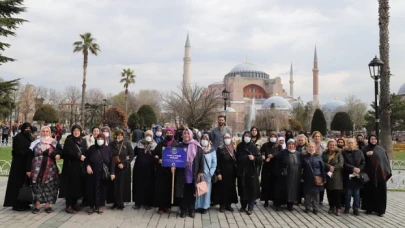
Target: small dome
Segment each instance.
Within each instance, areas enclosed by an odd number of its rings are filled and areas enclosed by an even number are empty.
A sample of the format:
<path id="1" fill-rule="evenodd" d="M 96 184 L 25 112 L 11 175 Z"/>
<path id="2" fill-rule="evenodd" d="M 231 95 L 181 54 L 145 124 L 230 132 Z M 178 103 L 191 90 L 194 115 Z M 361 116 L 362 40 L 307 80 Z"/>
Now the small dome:
<path id="1" fill-rule="evenodd" d="M 268 109 L 272 108 L 273 105 L 276 110 L 291 110 L 292 107 L 290 103 L 285 98 L 278 96 L 273 96 L 265 100 L 262 106 L 263 109 Z"/>
<path id="2" fill-rule="evenodd" d="M 338 110 L 340 108 L 344 108 L 342 107 L 346 106 L 346 103 L 337 99 L 330 101 L 325 104 L 323 108 L 323 111 L 326 112 L 334 112 Z"/>
<path id="3" fill-rule="evenodd" d="M 233 67 L 232 69 L 229 73 L 224 76 L 227 77 L 236 77 L 234 76 L 239 75 L 242 77 L 261 78 L 265 79 L 269 79 L 269 75 L 268 74 L 264 72 L 259 70 L 256 65 L 253 64 L 248 62 L 246 62 Z"/>
<path id="4" fill-rule="evenodd" d="M 405 82 L 400 88 L 398 92 L 398 95 L 405 95 Z"/>
<path id="5" fill-rule="evenodd" d="M 235 109 L 231 107 L 227 107 L 226 110 L 226 112 L 230 112 L 231 113 L 232 112 L 233 113 L 237 111 Z M 221 110 L 220 108 L 218 112 L 224 112 L 225 111 L 224 108 L 221 108 Z"/>

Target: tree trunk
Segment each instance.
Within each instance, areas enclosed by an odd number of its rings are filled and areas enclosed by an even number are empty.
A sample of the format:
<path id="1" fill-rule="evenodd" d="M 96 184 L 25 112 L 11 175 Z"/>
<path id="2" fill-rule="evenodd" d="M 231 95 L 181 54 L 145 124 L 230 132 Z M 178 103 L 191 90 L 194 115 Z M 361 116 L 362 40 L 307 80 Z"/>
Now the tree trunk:
<path id="1" fill-rule="evenodd" d="M 88 64 L 88 51 L 86 50 L 84 50 L 84 54 L 83 71 L 83 77 L 82 92 L 81 109 L 81 126 L 85 129 L 84 123 L 85 125 L 84 110 L 85 99 L 86 83 L 87 66 Z"/>
<path id="2" fill-rule="evenodd" d="M 125 94 L 125 114 L 128 118 L 128 112 L 127 111 L 128 107 L 127 100 L 128 90 L 126 87 Z"/>
<path id="3" fill-rule="evenodd" d="M 392 143 L 390 113 L 391 113 L 390 102 L 390 75 L 389 52 L 389 0 L 379 0 L 379 38 L 380 57 L 384 64 L 381 74 L 380 91 L 381 89 L 380 100 L 380 107 L 381 111 L 380 118 L 380 125 L 381 131 L 380 138 L 380 142 L 386 151 L 390 159 L 394 159 L 393 148 Z"/>

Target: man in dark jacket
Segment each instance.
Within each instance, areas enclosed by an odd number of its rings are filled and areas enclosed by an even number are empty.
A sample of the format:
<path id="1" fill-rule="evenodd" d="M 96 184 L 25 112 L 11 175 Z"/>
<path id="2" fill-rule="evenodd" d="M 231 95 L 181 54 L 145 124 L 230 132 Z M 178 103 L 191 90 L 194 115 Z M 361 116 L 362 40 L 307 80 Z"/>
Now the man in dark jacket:
<path id="1" fill-rule="evenodd" d="M 144 135 L 144 132 L 140 129 L 140 125 L 138 124 L 137 124 L 135 129 L 132 134 L 132 141 L 135 146 L 139 141 L 143 139 Z"/>
<path id="2" fill-rule="evenodd" d="M 343 171 L 344 179 L 344 183 L 346 191 L 345 203 L 346 205 L 345 210 L 345 214 L 349 214 L 351 198 L 353 195 L 353 211 L 354 215 L 359 216 L 360 196 L 360 189 L 362 185 L 361 181 L 359 180 L 360 176 L 360 172 L 364 170 L 365 164 L 365 159 L 363 154 L 361 150 L 356 149 L 355 140 L 351 138 L 347 140 L 347 149 L 343 151 L 344 163 L 344 173 Z"/>

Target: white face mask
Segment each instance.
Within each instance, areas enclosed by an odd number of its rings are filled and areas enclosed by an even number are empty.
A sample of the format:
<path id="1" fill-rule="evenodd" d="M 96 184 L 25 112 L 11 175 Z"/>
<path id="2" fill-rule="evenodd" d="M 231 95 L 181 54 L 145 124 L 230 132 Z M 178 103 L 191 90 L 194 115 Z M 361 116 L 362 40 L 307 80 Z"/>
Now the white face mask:
<path id="1" fill-rule="evenodd" d="M 275 143 L 277 139 L 275 137 L 271 137 L 270 140 L 270 142 L 274 143 L 274 141 Z"/>
<path id="2" fill-rule="evenodd" d="M 110 133 L 109 135 L 109 132 L 104 132 L 102 133 L 106 136 L 104 137 L 109 137 Z"/>
<path id="3" fill-rule="evenodd" d="M 244 142 L 247 143 L 251 142 L 251 138 L 249 137 L 244 137 Z"/>
<path id="4" fill-rule="evenodd" d="M 231 143 L 231 139 L 224 139 L 225 146 L 226 145 L 230 145 Z"/>
<path id="5" fill-rule="evenodd" d="M 201 144 L 203 147 L 207 147 L 208 145 L 208 141 L 206 140 L 201 140 Z"/>
<path id="6" fill-rule="evenodd" d="M 151 142 L 152 141 L 152 137 L 148 136 L 144 139 L 148 142 Z"/>
<path id="7" fill-rule="evenodd" d="M 100 146 L 102 146 L 104 144 L 104 140 L 97 140 L 97 144 Z"/>
<path id="8" fill-rule="evenodd" d="M 49 136 L 43 136 L 45 137 L 40 137 L 43 138 L 45 140 L 47 140 L 51 137 Z"/>
<path id="9" fill-rule="evenodd" d="M 156 136 L 158 137 L 162 136 L 162 132 L 156 132 Z"/>

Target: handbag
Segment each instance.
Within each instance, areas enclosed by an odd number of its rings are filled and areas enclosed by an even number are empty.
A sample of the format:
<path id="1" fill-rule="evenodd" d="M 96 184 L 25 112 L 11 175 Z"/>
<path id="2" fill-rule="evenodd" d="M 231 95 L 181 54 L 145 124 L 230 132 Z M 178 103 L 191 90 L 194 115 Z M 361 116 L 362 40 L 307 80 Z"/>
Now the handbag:
<path id="1" fill-rule="evenodd" d="M 17 200 L 23 202 L 30 202 L 30 203 L 34 201 L 34 194 L 32 188 L 32 186 L 30 181 L 29 179 L 28 184 L 26 182 L 20 189 L 18 195 Z"/>
<path id="2" fill-rule="evenodd" d="M 213 184 L 217 182 L 218 180 L 218 179 L 217 175 L 214 174 L 211 178 L 211 183 L 213 183 Z M 211 173 L 210 170 L 210 165 L 209 167 L 208 163 L 204 155 L 204 159 L 209 169 L 209 173 Z"/>
<path id="3" fill-rule="evenodd" d="M 314 177 L 314 182 L 316 186 L 323 186 L 324 184 L 323 177 L 318 175 L 314 175 L 313 169 L 311 164 L 309 160 L 308 162 L 310 167 L 313 175 Z"/>
<path id="4" fill-rule="evenodd" d="M 365 184 L 370 181 L 370 179 L 367 173 L 363 172 L 361 172 L 358 176 L 358 180 L 359 180 L 361 184 Z"/>
<path id="5" fill-rule="evenodd" d="M 98 150 L 98 153 L 101 159 L 102 169 L 101 178 L 104 180 L 109 180 L 110 178 L 110 173 L 109 169 L 106 164 L 105 164 L 101 155 L 100 150 Z"/>
<path id="6" fill-rule="evenodd" d="M 122 163 L 121 162 L 121 161 L 119 156 L 121 152 L 122 147 L 124 143 L 123 141 L 119 150 L 118 156 L 113 156 L 113 162 L 114 162 L 116 166 Z"/>
<path id="7" fill-rule="evenodd" d="M 203 178 L 203 176 L 200 176 L 198 179 L 196 186 L 196 194 L 197 198 L 199 196 L 205 195 L 204 194 L 208 193 L 208 186 L 206 182 Z"/>

